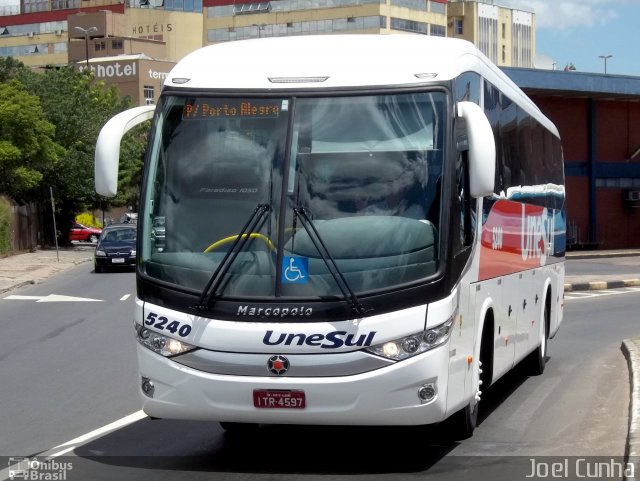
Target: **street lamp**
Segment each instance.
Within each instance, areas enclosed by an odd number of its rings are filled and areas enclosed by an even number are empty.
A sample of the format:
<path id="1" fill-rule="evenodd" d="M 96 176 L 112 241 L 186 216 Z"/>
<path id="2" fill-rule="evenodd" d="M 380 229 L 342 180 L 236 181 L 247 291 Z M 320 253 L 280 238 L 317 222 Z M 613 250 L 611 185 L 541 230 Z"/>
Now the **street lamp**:
<path id="1" fill-rule="evenodd" d="M 98 31 L 97 27 L 93 26 L 86 28 L 86 29 L 75 25 L 74 29 L 79 32 L 84 34 L 85 38 L 86 65 L 86 68 L 89 69 L 89 48 L 88 46 L 89 34 L 93 32 L 97 32 Z"/>
<path id="2" fill-rule="evenodd" d="M 606 55 L 601 55 L 598 57 L 604 59 L 604 73 L 607 74 L 607 59 L 611 58 L 613 56 L 610 54 Z"/>

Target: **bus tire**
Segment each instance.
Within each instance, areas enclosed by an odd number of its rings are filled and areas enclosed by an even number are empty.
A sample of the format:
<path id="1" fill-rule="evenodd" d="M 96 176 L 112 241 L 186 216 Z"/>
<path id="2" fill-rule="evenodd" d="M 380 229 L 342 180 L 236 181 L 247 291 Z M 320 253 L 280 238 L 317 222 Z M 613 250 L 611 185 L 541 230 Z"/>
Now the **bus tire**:
<path id="1" fill-rule="evenodd" d="M 527 358 L 527 366 L 529 375 L 536 376 L 543 374 L 546 364 L 546 360 L 549 331 L 550 315 L 550 304 L 549 297 L 548 295 L 545 305 L 541 329 L 542 329 L 542 333 L 539 346 L 532 352 L 531 352 Z"/>
<path id="2" fill-rule="evenodd" d="M 477 425 L 479 403 L 474 399 L 466 406 L 454 414 L 452 416 L 449 420 L 448 436 L 454 441 L 464 440 L 472 437 L 474 431 Z"/>
<path id="3" fill-rule="evenodd" d="M 450 419 L 450 434 L 453 440 L 463 440 L 471 437 L 478 423 L 478 415 L 482 390 L 487 388 L 490 385 L 492 377 L 493 355 L 493 314 L 489 312 L 484 324 L 482 334 L 479 361 L 477 387 L 477 393 L 469 404 L 453 415 Z"/>

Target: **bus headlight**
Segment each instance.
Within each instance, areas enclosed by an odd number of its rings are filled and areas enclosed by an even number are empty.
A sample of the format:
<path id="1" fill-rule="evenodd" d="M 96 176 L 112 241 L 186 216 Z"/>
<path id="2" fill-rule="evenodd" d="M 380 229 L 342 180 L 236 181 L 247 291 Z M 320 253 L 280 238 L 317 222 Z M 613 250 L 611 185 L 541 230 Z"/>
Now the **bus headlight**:
<path id="1" fill-rule="evenodd" d="M 168 357 L 174 356 L 180 354 L 196 349 L 196 347 L 183 341 L 165 336 L 135 323 L 136 337 L 139 343 L 151 350 L 163 356 Z"/>
<path id="2" fill-rule="evenodd" d="M 366 351 L 379 356 L 394 360 L 402 360 L 427 351 L 446 343 L 450 336 L 455 316 L 442 324 L 413 335 L 390 341 L 370 347 Z"/>

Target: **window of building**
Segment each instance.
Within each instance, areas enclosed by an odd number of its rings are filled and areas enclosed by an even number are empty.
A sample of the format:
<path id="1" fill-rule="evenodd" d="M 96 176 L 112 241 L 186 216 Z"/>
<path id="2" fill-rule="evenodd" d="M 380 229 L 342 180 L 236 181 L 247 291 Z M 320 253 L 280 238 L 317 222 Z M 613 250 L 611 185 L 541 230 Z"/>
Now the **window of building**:
<path id="1" fill-rule="evenodd" d="M 94 43 L 94 48 L 96 52 L 106 50 L 106 46 L 104 41 L 98 41 Z"/>
<path id="2" fill-rule="evenodd" d="M 596 181 L 596 187 L 609 188 L 640 189 L 640 178 L 597 178 Z"/>
<path id="3" fill-rule="evenodd" d="M 365 17 L 351 17 L 323 20 L 314 20 L 299 22 L 285 22 L 273 25 L 266 24 L 259 29 L 254 25 L 230 28 L 226 27 L 207 30 L 207 41 L 213 43 L 251 38 L 258 38 L 258 31 L 262 37 L 271 36 L 281 36 L 302 35 L 320 33 L 330 33 L 340 31 L 354 31 L 372 29 L 385 29 L 387 21 L 385 16 L 369 16 Z"/>
<path id="4" fill-rule="evenodd" d="M 144 85 L 143 90 L 143 95 L 145 100 L 145 104 L 148 105 L 155 104 L 155 88 L 154 86 Z"/>
<path id="5" fill-rule="evenodd" d="M 456 35 L 463 35 L 463 19 L 455 19 L 454 22 L 454 31 Z"/>
<path id="6" fill-rule="evenodd" d="M 47 0 L 24 0 L 23 9 L 23 13 L 31 13 L 43 11 L 49 11 L 49 4 Z"/>
<path id="7" fill-rule="evenodd" d="M 116 39 L 112 40 L 111 46 L 113 50 L 122 50 L 123 48 L 123 43 L 122 39 Z"/>
<path id="8" fill-rule="evenodd" d="M 409 9 L 423 11 L 427 11 L 427 2 L 423 0 L 390 0 L 390 4 L 396 6 L 404 7 Z"/>
<path id="9" fill-rule="evenodd" d="M 442 14 L 442 15 L 446 14 L 446 4 L 444 3 L 437 2 L 433 1 L 429 1 L 430 7 L 430 11 L 433 13 Z"/>
<path id="10" fill-rule="evenodd" d="M 56 10 L 76 8 L 80 7 L 80 0 L 51 0 L 51 10 Z"/>
<path id="11" fill-rule="evenodd" d="M 68 51 L 68 46 L 66 42 L 59 42 L 53 44 L 53 53 L 64 53 Z"/>
<path id="12" fill-rule="evenodd" d="M 412 32 L 423 34 L 428 34 L 429 30 L 429 23 L 420 22 L 404 19 L 399 18 L 391 17 L 390 22 L 390 28 L 393 30 Z"/>
<path id="13" fill-rule="evenodd" d="M 431 24 L 430 27 L 430 35 L 434 36 L 438 36 L 445 37 L 446 35 L 446 30 L 444 26 L 443 25 Z"/>
<path id="14" fill-rule="evenodd" d="M 263 13 L 271 11 L 271 6 L 270 2 L 261 2 L 257 3 L 238 4 L 234 5 L 234 14 L 236 15 L 256 13 Z"/>

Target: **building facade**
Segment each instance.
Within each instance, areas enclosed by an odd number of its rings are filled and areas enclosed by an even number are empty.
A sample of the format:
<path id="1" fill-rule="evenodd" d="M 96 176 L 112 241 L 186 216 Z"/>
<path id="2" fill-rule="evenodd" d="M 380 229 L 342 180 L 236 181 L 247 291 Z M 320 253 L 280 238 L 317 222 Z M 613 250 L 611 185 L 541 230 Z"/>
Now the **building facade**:
<path id="1" fill-rule="evenodd" d="M 93 73 L 95 78 L 118 88 L 123 96 L 129 96 L 134 104 L 139 105 L 155 104 L 160 93 L 164 81 L 175 64 L 174 62 L 154 60 L 142 54 L 134 55 L 120 55 L 108 57 L 91 58 L 87 64 L 83 61 L 77 63 L 80 69 L 89 68 Z"/>
<path id="2" fill-rule="evenodd" d="M 532 68 L 536 51 L 535 38 L 535 13 L 508 8 L 482 1 L 450 0 L 448 6 L 447 37 L 463 38 L 473 43 L 498 66 L 505 67 L 513 67 Z"/>
<path id="3" fill-rule="evenodd" d="M 90 12 L 81 12 L 69 15 L 67 23 L 68 33 L 68 62 L 73 63 L 88 58 L 95 58 L 122 55 L 144 54 L 153 59 L 176 62 L 190 52 L 202 46 L 202 15 L 194 12 L 180 12 L 147 8 L 130 8 L 121 13 L 105 10 Z"/>
<path id="4" fill-rule="evenodd" d="M 118 55 L 145 54 L 149 57 L 176 62 L 189 52 L 206 44 L 266 36 L 355 33 L 412 33 L 463 38 L 472 42 L 499 66 L 531 67 L 535 52 L 535 17 L 533 13 L 506 8 L 480 1 L 453 0 L 142 0 L 20 0 L 19 5 L 0 7 L 0 56 L 11 56 L 29 66 L 35 67 L 64 65 L 82 59 Z M 92 29 L 86 35 L 81 29 Z M 77 16 L 88 15 L 83 20 Z"/>
<path id="5" fill-rule="evenodd" d="M 241 3 L 233 0 L 204 0 L 205 14 L 205 40 L 207 44 L 250 38 L 315 34 L 382 33 L 395 33 L 408 32 L 429 35 L 446 36 L 447 14 L 447 0 L 301 0 L 245 1 Z"/>

